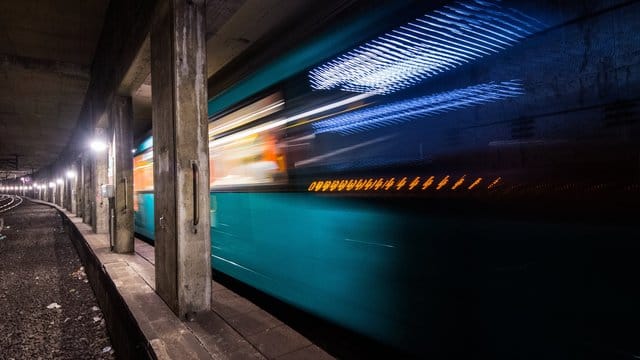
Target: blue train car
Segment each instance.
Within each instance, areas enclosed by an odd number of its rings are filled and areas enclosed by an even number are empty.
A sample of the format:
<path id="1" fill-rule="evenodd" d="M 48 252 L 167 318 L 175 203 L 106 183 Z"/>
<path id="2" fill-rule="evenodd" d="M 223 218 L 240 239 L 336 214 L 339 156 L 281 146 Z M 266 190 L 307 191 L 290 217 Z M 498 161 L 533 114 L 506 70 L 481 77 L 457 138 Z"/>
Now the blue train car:
<path id="1" fill-rule="evenodd" d="M 638 122 L 627 122 L 621 127 L 603 127 L 603 118 L 612 105 L 638 106 L 631 92 L 602 95 L 601 89 L 569 86 L 582 76 L 575 67 L 579 51 L 561 51 L 578 26 L 597 26 L 624 11 L 640 14 L 639 5 L 585 14 L 582 8 L 562 12 L 490 1 L 463 1 L 415 14 L 395 4 L 399 15 L 379 25 L 385 9 L 299 48 L 210 100 L 209 111 L 212 265 L 217 270 L 295 306 L 370 337 L 412 353 L 452 351 L 459 339 L 477 338 L 478 346 L 491 349 L 506 338 L 517 344 L 527 344 L 575 330 L 569 319 L 553 329 L 544 314 L 567 310 L 571 305 L 549 303 L 549 293 L 575 300 L 590 291 L 576 284 L 577 274 L 593 265 L 588 260 L 605 239 L 613 237 L 627 245 L 635 232 L 623 216 L 637 198 L 638 167 L 631 159 L 638 151 Z M 138 147 L 134 160 L 135 218 L 136 232 L 154 239 L 152 144 L 149 138 Z M 594 38 L 590 57 L 625 56 L 612 50 L 607 38 Z M 631 77 L 618 83 L 619 88 L 640 89 L 640 79 Z M 640 31 L 636 22 L 621 23 L 622 32 Z M 517 336 L 508 330 L 520 322 L 529 324 Z"/>

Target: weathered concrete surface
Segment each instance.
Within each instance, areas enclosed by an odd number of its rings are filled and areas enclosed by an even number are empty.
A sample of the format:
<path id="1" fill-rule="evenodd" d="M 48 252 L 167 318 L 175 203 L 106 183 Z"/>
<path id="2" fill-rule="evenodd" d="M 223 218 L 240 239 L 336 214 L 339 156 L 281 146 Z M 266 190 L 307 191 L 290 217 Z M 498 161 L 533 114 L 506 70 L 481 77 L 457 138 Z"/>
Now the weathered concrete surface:
<path id="1" fill-rule="evenodd" d="M 92 180 L 92 161 L 88 152 L 85 152 L 81 158 L 82 180 L 81 190 L 82 192 L 82 219 L 85 224 L 91 224 L 92 220 L 92 202 L 93 198 L 92 185 L 91 186 Z"/>
<path id="2" fill-rule="evenodd" d="M 101 196 L 101 186 L 109 183 L 108 174 L 108 150 L 93 153 L 92 180 L 92 221 L 91 221 L 94 232 L 100 234 L 109 232 L 109 199 Z M 107 131 L 103 128 L 96 128 L 95 133 L 96 138 L 107 143 Z"/>
<path id="3" fill-rule="evenodd" d="M 203 2 L 171 0 L 163 2 L 157 13 L 151 34 L 151 58 L 153 105 L 154 169 L 156 256 L 156 277 L 157 291 L 174 312 L 182 318 L 192 313 L 208 310 L 210 305 L 211 268 L 209 218 L 209 188 L 208 131 L 206 83 L 205 10 Z"/>
<path id="4" fill-rule="evenodd" d="M 115 226 L 114 251 L 121 253 L 130 253 L 134 251 L 134 230 L 133 207 L 133 162 L 131 150 L 133 147 L 133 135 L 132 131 L 133 121 L 133 113 L 131 97 L 117 97 L 114 101 L 111 115 L 114 126 L 115 152 L 115 168 L 114 172 L 115 198 L 114 214 L 115 218 Z"/>
<path id="5" fill-rule="evenodd" d="M 245 341 L 222 320 L 218 319 L 217 324 L 226 328 L 206 330 L 226 336 L 218 336 L 212 344 L 204 347 L 202 338 L 184 322 L 177 318 L 166 304 L 154 291 L 155 277 L 153 262 L 153 248 L 147 246 L 142 248 L 148 258 L 135 254 L 118 254 L 111 251 L 107 235 L 93 233 L 90 227 L 68 212 L 58 208 L 65 220 L 65 226 L 71 236 L 85 266 L 86 273 L 103 309 L 107 326 L 112 335 L 112 342 L 120 359 L 142 359 L 146 358 L 167 359 L 227 359 L 262 358 L 255 348 Z"/>
<path id="6" fill-rule="evenodd" d="M 96 307 L 97 303 L 82 266 L 57 211 L 47 206 L 27 202 L 3 215 L 5 228 L 1 233 L 7 237 L 0 241 L 0 359 L 28 359 L 45 358 L 68 359 L 114 359 L 101 310 Z"/>
<path id="7" fill-rule="evenodd" d="M 108 0 L 98 0 L 83 2 L 71 0 L 47 0 L 35 2 L 11 1 L 0 1 L 0 76 L 3 80 L 0 89 L 0 128 L 4 138 L 0 143 L 0 159 L 18 154 L 18 166 L 13 168 L 0 168 L 0 179 L 5 175 L 20 175 L 49 164 L 54 161 L 67 145 L 77 121 L 89 80 L 90 67 L 99 37 Z"/>
<path id="8" fill-rule="evenodd" d="M 82 158 L 80 157 L 74 162 L 74 167 L 76 170 L 76 176 L 75 187 L 73 191 L 75 191 L 75 195 L 74 200 L 75 205 L 74 210 L 75 210 L 74 214 L 79 217 L 83 216 L 84 207 L 84 203 L 83 196 L 84 198 L 83 185 L 83 178 L 84 180 L 82 169 Z"/>

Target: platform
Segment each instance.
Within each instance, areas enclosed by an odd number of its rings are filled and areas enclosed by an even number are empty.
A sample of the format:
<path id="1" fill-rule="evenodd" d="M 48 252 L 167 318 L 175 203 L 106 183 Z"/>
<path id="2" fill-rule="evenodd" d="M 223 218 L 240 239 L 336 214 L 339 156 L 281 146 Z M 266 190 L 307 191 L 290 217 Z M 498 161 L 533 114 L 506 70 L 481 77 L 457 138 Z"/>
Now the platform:
<path id="1" fill-rule="evenodd" d="M 212 283 L 212 306 L 210 312 L 198 314 L 193 321 L 180 321 L 155 292 L 154 248 L 137 238 L 135 244 L 136 254 L 118 254 L 111 252 L 107 234 L 95 234 L 81 219 L 53 204 L 32 200 L 38 203 L 55 207 L 61 214 L 68 232 L 85 266 L 87 275 L 103 311 L 116 353 L 120 358 L 199 359 L 329 359 L 335 358 L 302 335 L 253 303 L 217 282 Z"/>

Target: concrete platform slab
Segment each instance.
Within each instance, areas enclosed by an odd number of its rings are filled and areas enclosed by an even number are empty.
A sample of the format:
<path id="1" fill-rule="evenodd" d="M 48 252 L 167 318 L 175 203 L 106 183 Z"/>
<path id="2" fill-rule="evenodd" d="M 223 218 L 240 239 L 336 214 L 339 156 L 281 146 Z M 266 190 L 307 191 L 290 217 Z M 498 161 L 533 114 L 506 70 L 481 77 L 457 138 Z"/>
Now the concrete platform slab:
<path id="1" fill-rule="evenodd" d="M 137 239 L 135 243 L 136 254 L 118 254 L 111 252 L 107 234 L 94 234 L 90 227 L 69 212 L 50 203 L 40 202 L 55 207 L 61 213 L 87 270 L 87 274 L 101 305 L 105 308 L 105 318 L 117 353 L 123 358 L 194 359 L 329 359 L 334 358 L 296 331 L 248 300 L 214 281 L 212 285 L 212 310 L 197 315 L 194 321 L 186 322 L 176 317 L 155 291 L 154 247 Z"/>

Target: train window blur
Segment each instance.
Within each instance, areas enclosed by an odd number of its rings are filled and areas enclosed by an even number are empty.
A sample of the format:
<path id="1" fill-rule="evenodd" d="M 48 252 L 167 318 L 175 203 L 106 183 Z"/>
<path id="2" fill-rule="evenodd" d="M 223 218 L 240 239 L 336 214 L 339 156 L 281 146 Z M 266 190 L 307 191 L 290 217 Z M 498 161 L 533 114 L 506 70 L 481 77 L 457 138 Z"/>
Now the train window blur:
<path id="1" fill-rule="evenodd" d="M 136 191 L 153 191 L 153 150 L 150 149 L 134 157 L 133 162 L 134 162 L 133 169 L 133 186 Z M 134 195 L 134 211 L 138 211 L 138 197 Z"/>
<path id="2" fill-rule="evenodd" d="M 286 164 L 284 152 L 281 147 L 284 130 L 279 120 L 256 123 L 283 108 L 284 102 L 280 93 L 275 93 L 213 121 L 209 127 L 210 179 L 210 187 L 214 189 L 224 187 L 240 185 L 265 185 L 282 184 L 286 182 Z"/>

